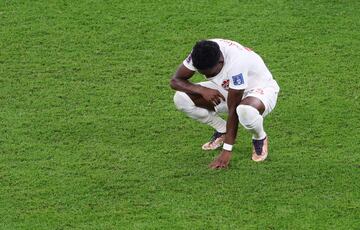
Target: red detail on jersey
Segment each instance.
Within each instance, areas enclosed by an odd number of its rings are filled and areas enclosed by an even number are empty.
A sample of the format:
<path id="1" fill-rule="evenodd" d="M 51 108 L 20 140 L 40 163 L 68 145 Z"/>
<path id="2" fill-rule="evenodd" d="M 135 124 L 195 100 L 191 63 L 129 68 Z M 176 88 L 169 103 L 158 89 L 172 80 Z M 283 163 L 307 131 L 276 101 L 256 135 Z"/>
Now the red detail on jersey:
<path id="1" fill-rule="evenodd" d="M 229 88 L 229 80 L 224 80 L 222 84 L 222 87 L 226 90 L 230 89 Z"/>
<path id="2" fill-rule="evenodd" d="M 222 41 L 226 43 L 227 43 L 228 46 L 234 46 L 239 47 L 237 44 L 230 40 L 224 39 L 219 39 Z"/>
<path id="3" fill-rule="evenodd" d="M 255 89 L 255 92 L 259 94 L 263 95 L 264 93 L 263 89 L 259 88 Z"/>
<path id="4" fill-rule="evenodd" d="M 248 51 L 252 51 L 252 49 L 247 47 L 243 47 Z"/>

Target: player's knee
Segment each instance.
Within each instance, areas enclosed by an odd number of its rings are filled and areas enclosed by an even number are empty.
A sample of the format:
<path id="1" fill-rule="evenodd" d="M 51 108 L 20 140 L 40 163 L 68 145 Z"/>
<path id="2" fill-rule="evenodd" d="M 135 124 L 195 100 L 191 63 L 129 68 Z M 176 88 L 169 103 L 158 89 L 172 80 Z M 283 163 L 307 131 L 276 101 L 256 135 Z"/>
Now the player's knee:
<path id="1" fill-rule="evenodd" d="M 251 128 L 258 118 L 259 114 L 258 110 L 253 107 L 248 105 L 244 105 L 240 104 L 236 109 L 239 121 L 241 125 L 248 129 Z"/>
<path id="2" fill-rule="evenodd" d="M 181 111 L 185 111 L 190 110 L 193 106 L 194 108 L 194 104 L 190 98 L 186 93 L 178 91 L 176 91 L 176 92 L 173 99 L 174 101 L 174 103 L 177 109 Z"/>
<path id="3" fill-rule="evenodd" d="M 208 121 L 210 112 L 207 110 L 202 108 L 196 107 L 194 103 L 191 99 L 187 94 L 183 92 L 177 91 L 174 96 L 174 103 L 177 109 L 181 111 L 186 113 L 188 116 L 192 118 L 200 121 L 204 123 Z"/>

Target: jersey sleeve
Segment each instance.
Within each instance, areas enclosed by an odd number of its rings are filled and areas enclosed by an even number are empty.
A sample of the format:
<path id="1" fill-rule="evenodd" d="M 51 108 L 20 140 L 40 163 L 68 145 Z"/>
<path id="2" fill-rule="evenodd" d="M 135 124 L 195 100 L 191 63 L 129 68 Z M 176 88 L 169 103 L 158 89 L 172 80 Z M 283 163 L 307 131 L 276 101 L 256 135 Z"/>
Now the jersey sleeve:
<path id="1" fill-rule="evenodd" d="M 229 77 L 229 89 L 242 90 L 248 87 L 248 64 L 246 60 L 247 59 L 241 58 L 243 59 L 238 59 L 233 62 L 231 68 L 230 68 L 228 73 Z"/>
<path id="2" fill-rule="evenodd" d="M 191 57 L 191 53 L 190 53 L 187 58 L 183 61 L 183 65 L 187 68 L 193 71 L 197 71 L 197 70 L 193 65 L 192 59 Z"/>

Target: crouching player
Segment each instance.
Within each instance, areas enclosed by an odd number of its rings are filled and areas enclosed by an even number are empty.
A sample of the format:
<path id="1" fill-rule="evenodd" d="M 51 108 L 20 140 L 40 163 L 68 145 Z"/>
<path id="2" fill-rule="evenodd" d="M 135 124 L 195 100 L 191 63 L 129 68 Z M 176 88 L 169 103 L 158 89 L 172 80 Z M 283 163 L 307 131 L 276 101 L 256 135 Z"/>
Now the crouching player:
<path id="1" fill-rule="evenodd" d="M 230 161 L 233 147 L 236 137 L 239 123 L 252 134 L 252 142 L 253 146 L 252 159 L 257 162 L 263 161 L 267 158 L 269 141 L 263 126 L 263 120 L 274 108 L 276 104 L 279 87 L 277 83 L 259 55 L 250 49 L 243 46 L 236 42 L 223 39 L 211 39 L 197 42 L 190 54 L 177 69 L 170 82 L 171 87 L 176 90 L 174 97 L 174 102 L 177 108 L 185 113 L 190 117 L 198 121 L 209 125 L 216 130 L 209 142 L 205 143 L 202 147 L 203 150 L 213 150 L 222 147 L 222 150 L 218 157 L 208 166 L 213 169 L 220 168 L 226 168 Z M 189 80 L 196 71 L 205 76 L 206 81 L 196 84 L 191 83 Z M 228 113 L 227 122 L 219 116 L 218 113 Z"/>

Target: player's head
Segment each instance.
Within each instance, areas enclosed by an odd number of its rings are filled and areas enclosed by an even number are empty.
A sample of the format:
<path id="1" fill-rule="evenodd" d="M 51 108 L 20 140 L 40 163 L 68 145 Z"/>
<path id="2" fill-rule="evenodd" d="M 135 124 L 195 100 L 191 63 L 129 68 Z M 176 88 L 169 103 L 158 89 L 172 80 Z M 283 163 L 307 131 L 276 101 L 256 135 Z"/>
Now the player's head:
<path id="1" fill-rule="evenodd" d="M 191 55 L 192 61 L 195 68 L 201 73 L 209 77 L 217 75 L 221 70 L 223 62 L 223 60 L 220 49 L 219 45 L 215 42 L 208 40 L 204 40 L 197 42 L 193 48 Z"/>

